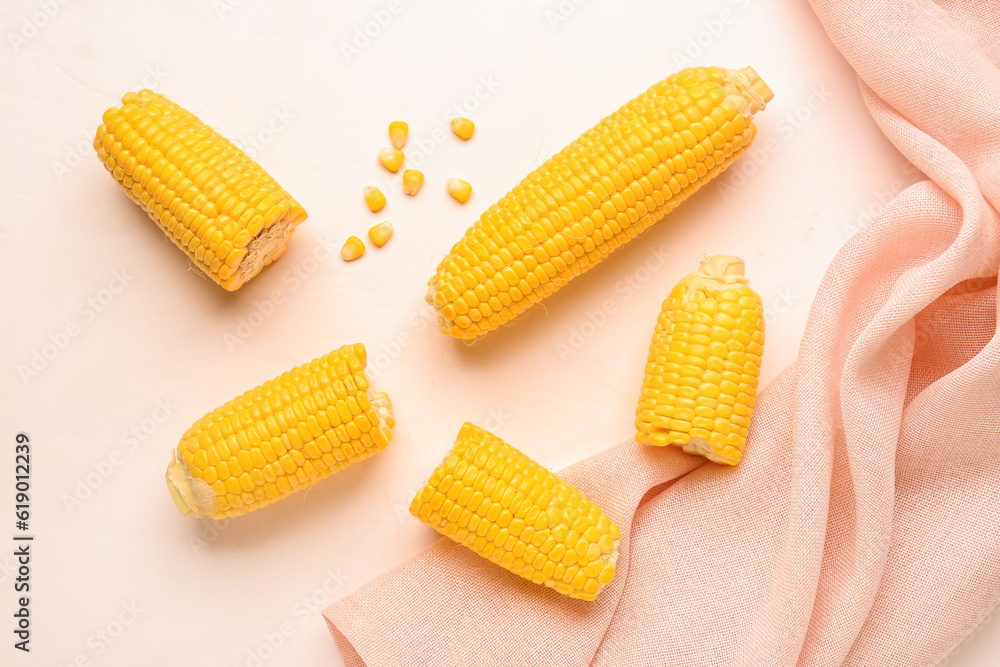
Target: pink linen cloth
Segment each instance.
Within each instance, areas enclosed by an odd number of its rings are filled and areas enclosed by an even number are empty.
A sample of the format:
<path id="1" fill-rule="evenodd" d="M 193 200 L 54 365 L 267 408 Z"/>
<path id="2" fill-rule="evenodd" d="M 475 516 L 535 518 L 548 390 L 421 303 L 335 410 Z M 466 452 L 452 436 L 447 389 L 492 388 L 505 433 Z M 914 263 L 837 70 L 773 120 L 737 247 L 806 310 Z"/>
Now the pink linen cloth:
<path id="1" fill-rule="evenodd" d="M 760 394 L 743 463 L 731 470 L 682 453 L 625 443 L 573 466 L 561 475 L 595 500 L 622 528 L 621 559 L 613 582 L 594 603 L 571 600 L 522 580 L 446 539 L 329 607 L 324 614 L 347 665 L 931 665 L 947 654 L 1000 601 L 1000 342 L 997 335 L 997 279 L 1000 253 L 1000 4 L 951 0 L 813 0 L 814 7 L 836 46 L 857 71 L 865 101 L 884 134 L 930 179 L 908 188 L 840 250 L 818 290 L 797 361 Z"/>

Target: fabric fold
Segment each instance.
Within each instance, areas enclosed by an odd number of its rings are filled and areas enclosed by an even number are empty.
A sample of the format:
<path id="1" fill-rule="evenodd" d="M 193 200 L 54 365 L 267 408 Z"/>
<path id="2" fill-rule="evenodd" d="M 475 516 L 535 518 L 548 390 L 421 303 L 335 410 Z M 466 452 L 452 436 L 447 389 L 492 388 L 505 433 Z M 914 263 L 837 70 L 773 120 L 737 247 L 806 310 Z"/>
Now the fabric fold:
<path id="1" fill-rule="evenodd" d="M 796 362 L 760 393 L 742 464 L 730 470 L 684 454 L 625 442 L 560 473 L 594 499 L 623 529 L 618 577 L 594 604 L 568 599 L 515 577 L 445 539 L 331 606 L 323 613 L 348 665 L 929 665 L 941 660 L 1000 600 L 1000 339 L 997 335 L 997 277 L 1000 261 L 1000 17 L 990 2 L 811 0 L 834 45 L 858 73 L 863 100 L 886 137 L 929 179 L 907 188 L 837 253 L 817 292 Z"/>

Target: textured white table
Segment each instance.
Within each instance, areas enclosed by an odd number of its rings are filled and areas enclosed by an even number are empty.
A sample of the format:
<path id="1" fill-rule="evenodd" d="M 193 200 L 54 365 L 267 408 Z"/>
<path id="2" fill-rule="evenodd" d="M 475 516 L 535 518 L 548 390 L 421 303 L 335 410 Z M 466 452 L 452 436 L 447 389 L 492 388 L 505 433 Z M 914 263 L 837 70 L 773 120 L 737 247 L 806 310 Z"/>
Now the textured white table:
<path id="1" fill-rule="evenodd" d="M 463 420 L 478 421 L 558 469 L 628 437 L 652 323 L 667 290 L 707 252 L 741 254 L 768 310 L 768 344 L 762 375 L 769 381 L 794 358 L 813 294 L 829 261 L 851 232 L 917 175 L 882 136 L 863 107 L 853 74 L 831 45 L 804 1 L 632 2 L 627 10 L 607 0 L 554 0 L 529 7 L 403 0 L 351 3 L 240 0 L 90 3 L 12 0 L 0 10 L 0 90 L 5 152 L 1 162 L 0 273 L 4 284 L 3 371 L 0 381 L 5 459 L 0 470 L 0 544 L 12 543 L 13 434 L 25 430 L 33 440 L 32 654 L 17 653 L 6 630 L 0 656 L 3 665 L 340 665 L 319 609 L 432 543 L 437 535 L 405 513 L 411 494 L 445 452 Z M 777 95 L 759 119 L 760 141 L 755 152 L 652 230 L 518 323 L 471 347 L 438 334 L 423 302 L 426 279 L 472 220 L 543 159 L 638 92 L 687 63 L 756 67 Z M 392 395 L 398 426 L 387 452 L 262 512 L 226 524 L 181 518 L 171 502 L 162 477 L 171 448 L 194 419 L 249 387 L 339 345 L 365 342 L 378 386 Z M 146 86 L 163 91 L 248 148 L 311 214 L 282 259 L 235 295 L 198 276 L 145 216 L 118 191 L 89 146 L 102 112 L 126 91 Z M 375 161 L 390 119 L 410 122 L 409 160 L 427 174 L 420 196 L 408 200 Z M 335 255 L 344 239 L 383 219 L 395 222 L 395 239 L 348 266 Z M 950 665 L 994 665 L 1000 657 L 1000 623 L 992 623 L 964 642 Z M 9 619 L 15 603 L 12 549 L 1 547 L 0 614 Z M 475 119 L 478 132 L 468 144 L 453 138 L 444 119 L 455 110 Z M 453 174 L 469 180 L 476 190 L 465 208 L 450 200 L 442 184 Z M 360 195 L 365 183 L 382 185 L 390 202 L 380 214 L 369 214 Z M 613 315 L 596 312 L 609 301 Z"/>

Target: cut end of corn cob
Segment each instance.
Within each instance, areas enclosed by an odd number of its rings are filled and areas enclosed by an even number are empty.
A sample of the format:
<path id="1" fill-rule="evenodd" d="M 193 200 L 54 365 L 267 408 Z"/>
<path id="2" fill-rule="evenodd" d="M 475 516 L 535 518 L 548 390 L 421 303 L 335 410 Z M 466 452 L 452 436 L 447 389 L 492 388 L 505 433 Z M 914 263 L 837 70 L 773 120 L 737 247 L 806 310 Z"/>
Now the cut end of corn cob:
<path id="1" fill-rule="evenodd" d="M 392 235 L 393 231 L 393 227 L 392 223 L 388 221 L 385 221 L 370 228 L 368 234 L 373 243 L 378 247 L 383 246 L 389 239 Z"/>
<path id="2" fill-rule="evenodd" d="M 378 187 L 369 185 L 364 187 L 364 196 L 368 206 L 372 212 L 376 212 L 382 209 L 386 203 L 386 199 L 384 195 Z"/>
<path id="3" fill-rule="evenodd" d="M 466 422 L 459 432 L 454 448 L 413 499 L 410 508 L 411 514 L 451 539 L 522 578 L 544 585 L 572 598 L 593 600 L 614 577 L 621 531 L 594 502 L 510 445 L 479 427 Z"/>
<path id="4" fill-rule="evenodd" d="M 389 126 L 389 136 L 392 147 L 399 149 L 404 148 L 408 137 L 408 126 L 406 122 L 402 121 L 392 121 Z"/>
<path id="5" fill-rule="evenodd" d="M 682 70 L 648 89 L 553 156 L 482 214 L 439 265 L 429 284 L 427 300 L 437 312 L 441 331 L 461 339 L 473 339 L 505 324 L 589 269 L 658 220 L 728 166 L 751 144 L 757 133 L 751 116 L 772 98 L 771 91 L 752 68 L 731 70 L 715 67 L 696 67 Z"/>
<path id="6" fill-rule="evenodd" d="M 404 160 L 404 153 L 400 150 L 393 148 L 384 148 L 379 151 L 378 158 L 382 165 L 391 172 L 397 172 L 402 165 Z"/>
<path id="7" fill-rule="evenodd" d="M 144 210 L 200 270 L 225 289 L 235 291 L 281 255 L 296 226 L 306 219 L 306 211 L 245 153 L 191 113 L 156 92 L 143 90 L 123 95 L 121 107 L 106 110 L 93 144 L 102 162 L 130 198 Z"/>
<path id="8" fill-rule="evenodd" d="M 452 178 L 447 181 L 447 188 L 452 197 L 461 203 L 465 203 L 471 195 L 472 191 L 471 185 L 467 182 L 461 179 L 456 178 Z"/>
<path id="9" fill-rule="evenodd" d="M 464 140 L 468 140 L 473 134 L 475 127 L 473 121 L 467 118 L 456 117 L 451 119 L 450 123 L 452 131 L 459 137 Z"/>
<path id="10" fill-rule="evenodd" d="M 412 196 L 417 194 L 423 185 L 424 179 L 424 175 L 420 171 L 412 169 L 408 169 L 403 172 L 402 187 L 405 194 Z"/>
<path id="11" fill-rule="evenodd" d="M 245 514 L 305 488 L 339 470 L 382 451 L 391 439 L 391 430 L 395 425 L 388 396 L 372 389 L 365 374 L 366 354 L 363 344 L 345 346 L 307 364 L 295 368 L 229 402 L 201 418 L 184 434 L 167 469 L 166 480 L 172 499 L 183 515 L 208 516 L 217 519 Z"/>
<path id="12" fill-rule="evenodd" d="M 735 465 L 741 460 L 755 399 L 764 340 L 764 317 L 761 299 L 748 285 L 742 258 L 718 255 L 704 259 L 698 270 L 684 278 L 672 291 L 658 318 L 649 352 L 640 400 L 636 413 L 636 440 L 643 444 L 662 446 L 677 444 L 686 452 L 700 455 L 719 463 Z"/>
<path id="13" fill-rule="evenodd" d="M 346 240 L 341 252 L 342 259 L 346 261 L 352 261 L 362 256 L 365 251 L 364 243 L 357 236 L 351 236 Z"/>

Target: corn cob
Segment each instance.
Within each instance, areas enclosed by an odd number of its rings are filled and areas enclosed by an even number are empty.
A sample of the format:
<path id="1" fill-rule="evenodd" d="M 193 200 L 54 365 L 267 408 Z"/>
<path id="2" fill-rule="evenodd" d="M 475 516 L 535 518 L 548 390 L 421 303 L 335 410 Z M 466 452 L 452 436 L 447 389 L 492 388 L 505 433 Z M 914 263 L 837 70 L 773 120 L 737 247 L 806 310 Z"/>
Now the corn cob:
<path id="1" fill-rule="evenodd" d="M 241 515 L 267 505 L 383 450 L 390 440 L 394 422 L 387 394 L 373 392 L 365 373 L 366 353 L 363 344 L 348 345 L 291 370 L 245 393 L 202 417 L 183 436 L 165 473 L 171 496 L 182 514 L 220 518 Z"/>
<path id="2" fill-rule="evenodd" d="M 699 269 L 679 282 L 663 305 L 651 343 L 636 419 L 636 441 L 650 445 L 679 445 L 688 453 L 700 454 L 715 462 L 736 465 L 741 460 L 755 399 L 764 340 L 764 317 L 761 299 L 747 284 L 742 259 L 730 256 L 712 256 L 703 261 Z"/>
<path id="3" fill-rule="evenodd" d="M 510 445 L 479 427 L 466 422 L 460 430 L 453 450 L 412 501 L 409 512 L 442 534 L 517 575 L 573 598 L 593 600 L 614 577 L 620 531 L 595 503 Z"/>
<path id="4" fill-rule="evenodd" d="M 682 70 L 638 96 L 544 163 L 482 215 L 444 259 L 429 282 L 427 301 L 437 310 L 441 331 L 468 340 L 499 327 L 593 266 L 621 245 L 644 230 L 734 161 L 753 140 L 757 132 L 751 116 L 774 96 L 752 68 L 735 71 L 708 66 Z"/>
<path id="5" fill-rule="evenodd" d="M 103 163 L 131 199 L 141 206 L 179 248 L 191 258 L 197 267 L 226 290 L 236 290 L 282 254 L 295 227 L 307 218 L 305 210 L 250 157 L 192 114 L 161 95 L 148 90 L 123 95 L 121 107 L 106 110 L 93 145 Z"/>

